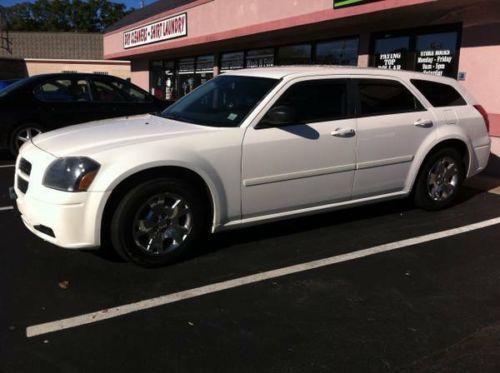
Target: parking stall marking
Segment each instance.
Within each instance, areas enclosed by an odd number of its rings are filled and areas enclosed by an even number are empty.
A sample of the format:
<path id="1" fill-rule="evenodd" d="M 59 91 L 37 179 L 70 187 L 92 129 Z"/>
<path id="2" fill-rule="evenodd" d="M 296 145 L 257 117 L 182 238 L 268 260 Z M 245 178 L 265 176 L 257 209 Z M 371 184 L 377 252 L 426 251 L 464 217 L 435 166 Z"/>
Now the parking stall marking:
<path id="1" fill-rule="evenodd" d="M 0 169 L 3 168 L 14 168 L 15 166 L 15 164 L 10 164 L 8 165 L 0 165 Z"/>
<path id="2" fill-rule="evenodd" d="M 12 206 L 7 206 L 5 207 L 0 207 L 0 211 L 5 211 L 12 210 L 15 208 Z"/>
<path id="3" fill-rule="evenodd" d="M 29 338 L 114 318 L 128 314 L 161 306 L 193 298 L 263 281 L 311 270 L 387 252 L 466 233 L 500 224 L 500 217 L 473 224 L 412 238 L 381 245 L 344 254 L 307 262 L 277 269 L 254 274 L 234 279 L 216 283 L 136 302 L 64 319 L 26 327 L 26 336 Z"/>

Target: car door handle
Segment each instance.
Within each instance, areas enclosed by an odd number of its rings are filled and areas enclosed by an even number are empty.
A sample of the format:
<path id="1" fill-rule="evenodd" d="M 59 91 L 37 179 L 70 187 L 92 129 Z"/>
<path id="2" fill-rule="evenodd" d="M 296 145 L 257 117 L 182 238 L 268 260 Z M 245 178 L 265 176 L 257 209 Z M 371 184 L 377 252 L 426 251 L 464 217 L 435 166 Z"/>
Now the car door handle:
<path id="1" fill-rule="evenodd" d="M 428 128 L 433 127 L 433 123 L 432 120 L 426 120 L 418 119 L 414 124 L 415 126 L 423 128 Z"/>
<path id="2" fill-rule="evenodd" d="M 350 128 L 338 128 L 331 132 L 331 136 L 340 137 L 346 138 L 355 136 L 356 133 L 354 129 Z"/>

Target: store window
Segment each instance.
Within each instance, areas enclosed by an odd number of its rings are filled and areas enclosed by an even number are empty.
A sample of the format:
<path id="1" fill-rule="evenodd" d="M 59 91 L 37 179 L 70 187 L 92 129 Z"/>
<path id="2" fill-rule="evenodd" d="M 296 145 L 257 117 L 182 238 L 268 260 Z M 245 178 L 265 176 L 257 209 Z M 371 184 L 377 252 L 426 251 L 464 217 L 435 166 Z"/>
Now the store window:
<path id="1" fill-rule="evenodd" d="M 178 79 L 180 92 L 179 93 L 179 97 L 182 97 L 194 90 L 196 86 L 195 83 L 195 58 L 185 58 L 178 61 L 179 68 L 178 69 Z"/>
<path id="2" fill-rule="evenodd" d="M 238 69 L 242 69 L 244 66 L 244 52 L 233 52 L 231 53 L 225 53 L 221 54 L 220 62 L 220 66 L 221 72 L 233 70 Z"/>
<path id="3" fill-rule="evenodd" d="M 439 76 L 456 76 L 457 72 L 456 63 L 458 55 L 457 51 L 458 37 L 458 32 L 444 32 L 442 33 L 437 33 L 418 35 L 416 38 L 416 70 L 422 72 Z"/>
<path id="4" fill-rule="evenodd" d="M 198 86 L 205 83 L 209 80 L 213 78 L 214 60 L 214 55 L 208 55 L 206 56 L 196 57 L 196 79 L 195 83 L 197 87 Z"/>
<path id="5" fill-rule="evenodd" d="M 164 94 L 164 86 L 165 82 L 163 74 L 163 61 L 159 60 L 160 61 L 151 61 L 150 66 L 150 93 L 154 96 L 158 98 L 163 98 Z"/>
<path id="6" fill-rule="evenodd" d="M 164 93 L 163 98 L 167 100 L 175 100 L 178 96 L 178 91 L 179 91 L 177 82 L 175 69 L 175 65 L 174 61 L 164 61 L 163 72 L 165 82 Z"/>
<path id="7" fill-rule="evenodd" d="M 310 64 L 312 61 L 312 44 L 302 44 L 300 45 L 296 45 L 281 47 L 278 50 L 278 65 L 293 65 Z"/>
<path id="8" fill-rule="evenodd" d="M 150 73 L 150 93 L 156 97 L 161 99 L 172 100 L 177 98 L 177 90 L 178 92 L 175 76 L 175 65 L 174 61 L 164 61 L 161 60 L 157 61 L 152 61 L 150 65 L 151 72 Z"/>
<path id="9" fill-rule="evenodd" d="M 406 36 L 400 37 L 383 37 L 375 41 L 375 65 L 373 66 L 384 69 L 399 70 L 408 69 L 408 63 L 410 47 L 410 37 Z"/>
<path id="10" fill-rule="evenodd" d="M 359 38 L 351 38 L 353 39 L 348 39 L 333 41 L 321 42 L 316 45 L 316 63 L 321 64 L 346 65 L 355 66 L 358 64 Z"/>
<path id="11" fill-rule="evenodd" d="M 268 49 L 251 50 L 247 52 L 246 57 L 246 68 L 270 67 L 274 66 L 274 48 L 266 48 Z"/>
<path id="12" fill-rule="evenodd" d="M 371 65 L 379 68 L 399 70 L 413 70 L 439 76 L 446 76 L 456 78 L 458 71 L 459 47 L 459 37 L 458 26 L 443 26 L 438 28 L 400 31 L 396 33 L 387 33 L 376 35 L 373 40 L 373 49 Z"/>

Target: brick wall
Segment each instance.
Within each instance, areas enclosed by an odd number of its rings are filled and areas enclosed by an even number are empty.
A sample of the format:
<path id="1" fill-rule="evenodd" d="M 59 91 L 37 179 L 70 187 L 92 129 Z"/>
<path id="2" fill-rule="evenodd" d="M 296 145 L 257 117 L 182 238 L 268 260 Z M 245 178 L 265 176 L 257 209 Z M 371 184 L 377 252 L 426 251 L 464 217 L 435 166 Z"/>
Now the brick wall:
<path id="1" fill-rule="evenodd" d="M 0 58 L 4 57 L 13 58 L 32 58 L 55 59 L 72 59 L 99 60 L 103 59 L 103 35 L 98 33 L 31 32 L 4 32 L 0 49 Z"/>

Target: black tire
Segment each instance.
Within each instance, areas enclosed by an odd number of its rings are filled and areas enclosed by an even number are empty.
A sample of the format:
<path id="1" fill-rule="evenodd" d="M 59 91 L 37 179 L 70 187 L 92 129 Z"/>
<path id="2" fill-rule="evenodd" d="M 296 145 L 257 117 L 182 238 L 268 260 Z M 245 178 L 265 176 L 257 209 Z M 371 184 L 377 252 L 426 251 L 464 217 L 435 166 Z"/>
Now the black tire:
<path id="1" fill-rule="evenodd" d="M 209 222 L 209 208 L 200 191 L 194 186 L 183 180 L 175 178 L 158 178 L 139 185 L 126 194 L 117 207 L 112 218 L 110 228 L 110 235 L 113 248 L 124 259 L 140 266 L 149 268 L 162 266 L 176 262 L 195 246 L 198 241 L 207 234 L 207 229 Z M 163 252 L 153 252 L 153 248 L 141 246 L 135 239 L 149 241 L 152 230 L 169 230 L 168 225 L 174 223 L 164 223 L 165 227 L 157 226 L 146 233 L 137 233 L 137 220 L 144 210 L 150 210 L 147 219 L 148 224 L 159 224 L 161 215 L 151 209 L 151 204 L 146 203 L 156 196 L 166 194 L 168 199 L 172 200 L 171 196 L 181 197 L 183 205 L 189 207 L 188 211 L 190 228 L 188 233 L 182 236 L 184 240 L 178 246 Z M 166 242 L 172 245 L 176 244 L 174 238 L 166 238 L 163 234 L 156 233 L 162 243 L 160 246 L 163 250 Z M 167 216 L 161 216 L 162 222 L 171 221 Z M 145 236 L 140 238 L 134 237 L 135 233 Z M 167 206 L 166 202 L 162 205 L 158 202 L 159 206 Z M 187 215 L 184 219 L 187 225 Z M 160 211 L 166 211 L 160 207 Z M 142 218 L 142 222 L 147 221 Z"/>
<path id="2" fill-rule="evenodd" d="M 12 155 L 16 157 L 18 155 L 20 146 L 19 143 L 18 138 L 23 132 L 31 130 L 33 134 L 34 132 L 41 133 L 44 131 L 42 126 L 36 123 L 26 123 L 14 129 L 11 133 L 9 140 L 9 151 Z"/>
<path id="3" fill-rule="evenodd" d="M 454 203 L 459 193 L 465 177 L 465 170 L 463 158 L 457 150 L 453 148 L 444 148 L 436 151 L 428 156 L 422 165 L 414 187 L 413 199 L 416 206 L 423 209 L 431 211 L 443 209 L 448 207 Z M 451 163 L 449 165 L 450 169 L 456 177 L 455 184 L 456 185 L 448 195 L 443 194 L 440 200 L 439 197 L 433 198 L 431 195 L 432 189 L 429 185 L 431 178 L 430 174 L 432 169 L 442 160 L 453 161 L 456 167 L 452 169 Z M 448 176 L 446 179 L 452 180 Z"/>

